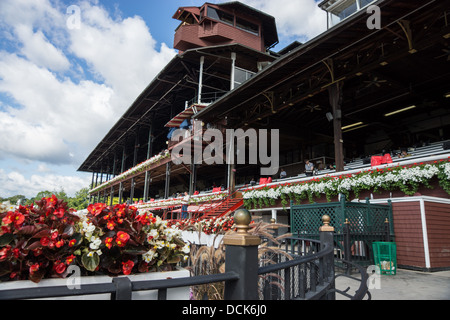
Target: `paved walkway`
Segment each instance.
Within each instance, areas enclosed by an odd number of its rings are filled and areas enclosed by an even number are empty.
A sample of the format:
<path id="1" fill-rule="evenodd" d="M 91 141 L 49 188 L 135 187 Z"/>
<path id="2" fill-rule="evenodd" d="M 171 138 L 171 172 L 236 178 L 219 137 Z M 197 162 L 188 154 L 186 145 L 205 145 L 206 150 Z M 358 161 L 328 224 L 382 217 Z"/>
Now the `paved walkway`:
<path id="1" fill-rule="evenodd" d="M 379 284 L 379 289 L 370 289 L 372 296 L 372 300 L 450 300 L 450 271 L 428 273 L 399 269 L 396 275 L 392 276 L 382 275 Z M 336 282 L 336 287 L 341 290 L 350 286 L 353 290 L 359 286 L 359 282 L 347 278 L 339 277 Z M 347 299 L 338 294 L 337 297 L 338 300 Z M 350 294 L 355 291 L 350 290 Z"/>

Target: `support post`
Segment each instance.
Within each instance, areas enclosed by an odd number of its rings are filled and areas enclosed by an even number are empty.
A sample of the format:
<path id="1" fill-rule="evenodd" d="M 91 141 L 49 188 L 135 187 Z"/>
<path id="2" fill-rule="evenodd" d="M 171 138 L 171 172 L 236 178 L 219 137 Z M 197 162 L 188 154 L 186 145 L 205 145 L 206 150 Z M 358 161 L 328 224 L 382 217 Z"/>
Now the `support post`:
<path id="1" fill-rule="evenodd" d="M 191 169 L 189 184 L 189 195 L 192 196 L 195 192 L 197 180 L 197 172 L 198 166 L 194 163 L 192 163 L 190 167 Z"/>
<path id="2" fill-rule="evenodd" d="M 235 72 L 236 58 L 236 54 L 237 53 L 233 52 L 231 54 L 232 65 L 231 69 L 231 73 L 230 90 L 234 90 L 235 86 Z"/>
<path id="3" fill-rule="evenodd" d="M 344 171 L 344 165 L 343 142 L 344 144 L 342 133 L 342 109 L 341 109 L 343 97 L 343 85 L 341 82 L 337 82 L 329 87 L 330 102 L 333 112 L 334 138 L 335 154 L 336 172 Z"/>
<path id="4" fill-rule="evenodd" d="M 204 56 L 201 56 L 200 61 L 199 79 L 198 94 L 198 104 L 201 104 L 202 96 L 203 79 L 204 61 Z"/>
<path id="5" fill-rule="evenodd" d="M 94 182 L 95 172 L 92 173 L 91 188 L 90 187 L 91 191 L 94 187 Z M 92 204 L 92 199 L 93 197 L 91 193 L 89 193 L 89 204 Z"/>
<path id="6" fill-rule="evenodd" d="M 385 241 L 387 242 L 391 242 L 390 224 L 390 222 L 388 218 L 386 218 L 385 223 Z"/>
<path id="7" fill-rule="evenodd" d="M 124 172 L 125 168 L 126 153 L 126 149 L 124 145 L 123 148 L 122 158 L 121 167 L 121 174 Z M 122 204 L 123 200 L 123 182 L 120 182 L 119 187 L 119 204 Z"/>
<path id="8" fill-rule="evenodd" d="M 350 227 L 350 223 L 348 219 L 346 219 L 344 226 L 344 251 L 345 261 L 351 262 L 352 258 L 351 247 L 351 240 Z M 349 273 L 350 271 L 350 266 L 351 265 L 347 264 L 347 268 L 346 272 Z"/>
<path id="9" fill-rule="evenodd" d="M 237 232 L 224 237 L 224 243 L 226 247 L 226 272 L 234 272 L 239 274 L 239 280 L 231 282 L 226 282 L 225 287 L 225 300 L 258 300 L 258 247 L 261 243 L 261 239 L 248 233 L 249 225 L 251 222 L 251 215 L 248 210 L 242 209 L 236 211 L 234 218 L 237 225 Z"/>
<path id="10" fill-rule="evenodd" d="M 146 171 L 145 175 L 144 190 L 143 200 L 144 202 L 148 202 L 149 198 L 150 176 L 150 172 Z M 153 146 L 153 141 L 152 137 L 153 133 L 153 123 L 151 120 L 150 124 L 148 141 L 147 154 L 147 160 L 151 158 Z"/>
<path id="11" fill-rule="evenodd" d="M 171 166 L 171 162 L 168 162 L 166 166 L 166 172 L 165 189 L 165 199 L 168 199 L 170 195 L 169 193 L 170 191 L 170 184 Z"/>
<path id="12" fill-rule="evenodd" d="M 334 248 L 334 236 L 335 228 L 330 225 L 331 217 L 327 215 L 322 217 L 323 225 L 319 230 L 320 234 L 321 250 L 326 246 L 330 246 Z M 331 281 L 330 290 L 335 289 L 335 280 L 334 275 L 335 277 L 334 266 L 334 249 L 333 249 L 330 254 L 323 258 L 323 276 L 325 281 Z M 326 300 L 336 300 L 336 296 L 335 292 L 330 292 L 325 297 Z"/>

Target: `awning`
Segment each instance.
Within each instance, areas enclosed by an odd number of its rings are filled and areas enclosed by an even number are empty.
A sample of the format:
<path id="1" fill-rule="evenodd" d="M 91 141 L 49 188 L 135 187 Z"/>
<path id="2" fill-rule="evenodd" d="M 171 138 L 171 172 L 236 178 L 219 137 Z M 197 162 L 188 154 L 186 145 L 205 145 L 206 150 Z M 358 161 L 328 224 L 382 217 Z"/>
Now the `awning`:
<path id="1" fill-rule="evenodd" d="M 165 127 L 174 128 L 179 128 L 183 121 L 191 119 L 192 117 L 207 107 L 210 104 L 195 104 L 185 110 L 172 119 L 172 120 L 165 125 Z"/>

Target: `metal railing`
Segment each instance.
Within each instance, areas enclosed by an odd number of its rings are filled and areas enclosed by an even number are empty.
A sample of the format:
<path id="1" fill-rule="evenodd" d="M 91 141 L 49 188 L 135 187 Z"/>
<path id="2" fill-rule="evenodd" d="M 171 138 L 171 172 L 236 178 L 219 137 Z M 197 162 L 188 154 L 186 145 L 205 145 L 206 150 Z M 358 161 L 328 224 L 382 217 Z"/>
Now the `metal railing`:
<path id="1" fill-rule="evenodd" d="M 308 239 L 292 238 L 290 239 L 302 243 L 302 248 L 308 250 L 300 253 L 295 259 L 272 265 L 265 266 L 260 268 L 258 274 L 264 277 L 263 292 L 264 296 L 264 300 L 302 300 L 331 299 L 334 297 L 329 296 L 329 291 L 334 288 L 334 271 L 333 262 L 334 248 L 331 243 L 322 243 L 318 241 Z"/>
<path id="2" fill-rule="evenodd" d="M 167 290 L 173 288 L 180 288 L 221 282 L 225 282 L 225 300 L 248 300 L 256 297 L 265 300 L 290 300 L 294 299 L 303 300 L 321 299 L 334 300 L 336 292 L 353 299 L 362 299 L 367 293 L 367 275 L 362 268 L 358 268 L 361 274 L 361 284 L 354 296 L 349 295 L 347 290 L 339 290 L 335 288 L 335 279 L 334 232 L 326 231 L 321 231 L 320 240 L 293 238 L 289 240 L 294 259 L 281 261 L 272 265 L 259 266 L 258 245 L 253 236 L 247 244 L 241 244 L 241 240 L 248 236 L 246 232 L 238 231 L 237 235 L 242 237 L 237 244 L 225 241 L 226 249 L 226 273 L 173 279 L 142 281 L 132 281 L 126 277 L 114 278 L 111 283 L 81 285 L 79 289 L 72 289 L 66 286 L 4 290 L 0 290 L 0 300 L 35 299 L 79 296 L 84 295 L 111 294 L 111 300 L 132 300 L 132 292 L 158 290 L 158 300 L 167 300 Z M 238 228 L 248 228 L 248 225 L 238 224 Z M 350 276 L 347 274 L 339 276 Z"/>

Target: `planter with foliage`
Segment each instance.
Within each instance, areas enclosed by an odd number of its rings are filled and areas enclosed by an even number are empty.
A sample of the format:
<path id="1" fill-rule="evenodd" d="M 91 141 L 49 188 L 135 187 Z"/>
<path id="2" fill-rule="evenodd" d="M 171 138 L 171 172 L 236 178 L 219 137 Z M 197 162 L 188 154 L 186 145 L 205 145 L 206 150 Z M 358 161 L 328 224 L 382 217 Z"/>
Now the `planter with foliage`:
<path id="1" fill-rule="evenodd" d="M 80 276 L 90 276 L 99 275 L 116 276 L 175 270 L 177 263 L 187 258 L 189 247 L 181 240 L 181 231 L 167 226 L 166 222 L 148 212 L 139 213 L 135 207 L 123 204 L 110 207 L 103 204 L 90 205 L 86 211 L 77 212 L 68 208 L 66 203 L 53 196 L 41 200 L 30 206 L 20 206 L 16 210 L 0 213 L 1 224 L 0 241 L 0 281 L 29 280 L 38 284 L 42 279 L 63 278 L 68 276 L 67 269 L 71 266 L 79 266 Z"/>

